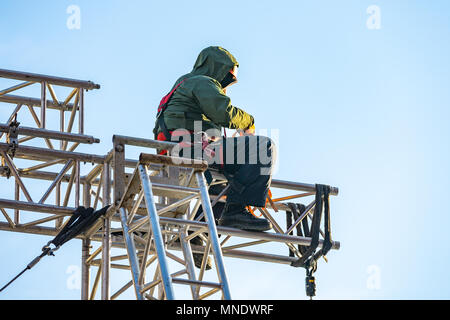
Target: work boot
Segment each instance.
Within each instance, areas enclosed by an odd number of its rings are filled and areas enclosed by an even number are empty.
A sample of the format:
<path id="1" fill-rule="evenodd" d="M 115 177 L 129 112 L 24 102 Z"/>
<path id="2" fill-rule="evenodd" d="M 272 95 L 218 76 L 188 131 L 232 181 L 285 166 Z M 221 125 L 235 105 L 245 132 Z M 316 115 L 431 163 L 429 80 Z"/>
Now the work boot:
<path id="1" fill-rule="evenodd" d="M 202 253 L 198 253 L 192 252 L 194 263 L 195 266 L 200 269 L 201 267 L 202 262 L 204 254 Z M 203 240 L 198 236 L 197 236 L 190 240 L 191 245 L 203 246 Z M 212 260 L 208 255 L 206 262 L 205 270 L 210 270 L 212 267 Z M 176 238 L 175 243 L 179 243 L 180 242 L 180 238 Z M 192 231 L 189 231 L 188 234 L 192 234 Z"/>
<path id="2" fill-rule="evenodd" d="M 245 206 L 238 204 L 226 203 L 224 210 L 220 219 L 219 220 L 218 225 L 221 226 L 242 229 L 240 230 L 255 231 L 266 231 L 272 229 L 272 224 L 267 220 L 263 218 L 257 218 L 248 211 Z"/>
<path id="3" fill-rule="evenodd" d="M 193 258 L 195 266 L 200 269 L 204 255 L 205 254 L 199 253 L 197 253 L 193 252 Z M 190 241 L 192 245 L 196 245 L 201 246 L 203 245 L 203 242 L 201 238 L 197 236 L 198 237 L 195 237 Z M 205 270 L 210 270 L 212 267 L 212 261 L 211 257 L 208 256 L 206 262 Z"/>

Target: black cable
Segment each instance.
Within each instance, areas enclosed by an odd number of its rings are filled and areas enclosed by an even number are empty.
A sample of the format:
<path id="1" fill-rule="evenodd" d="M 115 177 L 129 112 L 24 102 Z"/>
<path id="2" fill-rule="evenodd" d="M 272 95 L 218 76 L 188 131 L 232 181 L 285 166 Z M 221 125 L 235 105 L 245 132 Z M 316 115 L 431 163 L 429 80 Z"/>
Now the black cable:
<path id="1" fill-rule="evenodd" d="M 42 248 L 43 253 L 29 263 L 25 269 L 23 270 L 4 286 L 0 289 L 0 293 L 2 291 L 18 278 L 26 271 L 35 266 L 41 259 L 43 257 L 47 255 L 54 255 L 53 251 L 57 250 L 61 245 L 74 238 L 86 230 L 98 220 L 101 216 L 105 214 L 110 206 L 107 206 L 95 212 L 93 208 L 87 208 L 80 206 L 74 212 L 64 227 L 47 245 Z M 54 245 L 56 249 L 50 249 L 50 244 Z"/>

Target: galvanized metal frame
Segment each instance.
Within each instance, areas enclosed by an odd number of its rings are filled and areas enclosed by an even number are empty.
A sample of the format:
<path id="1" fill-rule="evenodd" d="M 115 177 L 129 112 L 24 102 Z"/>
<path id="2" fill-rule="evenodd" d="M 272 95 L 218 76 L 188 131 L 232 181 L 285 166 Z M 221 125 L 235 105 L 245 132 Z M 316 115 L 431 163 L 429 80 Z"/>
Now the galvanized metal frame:
<path id="1" fill-rule="evenodd" d="M 80 144 L 98 143 L 100 139 L 84 134 L 84 91 L 100 88 L 91 82 L 0 69 L 0 76 L 20 82 L 0 91 L 0 104 L 12 105 L 13 111 L 5 122 L 0 124 L 0 177 L 14 177 L 15 182 L 11 198 L 0 200 L 0 210 L 5 221 L 0 221 L 0 230 L 55 236 L 78 205 L 97 208 L 100 203 L 111 206 L 104 218 L 79 237 L 82 241 L 81 259 L 82 275 L 81 299 L 95 299 L 100 285 L 100 299 L 117 299 L 127 290 L 133 288 L 137 299 L 177 299 L 175 289 L 181 284 L 189 287 L 193 299 L 219 298 L 231 299 L 224 257 L 230 257 L 289 265 L 301 255 L 296 245 L 307 246 L 312 242 L 310 238 L 294 236 L 290 234 L 303 219 L 312 219 L 315 202 L 311 201 L 304 212 L 290 228 L 284 228 L 276 219 L 276 212 L 290 210 L 285 202 L 315 196 L 315 185 L 272 179 L 271 192 L 281 189 L 292 191 L 296 194 L 271 199 L 265 208 L 253 208 L 274 224 L 274 232 L 253 232 L 217 226 L 214 222 L 212 207 L 226 198 L 225 192 L 215 196 L 209 195 L 203 172 L 207 166 L 200 159 L 183 163 L 176 162 L 174 157 L 160 157 L 149 153 L 150 149 L 164 148 L 171 150 L 175 143 L 114 135 L 112 150 L 106 155 L 74 152 Z M 131 275 L 130 280 L 118 288 L 111 288 L 111 269 L 123 269 Z M 207 256 L 213 257 L 217 277 L 217 282 L 204 281 Z M 34 84 L 40 85 L 40 98 L 10 95 Z M 19 126 L 12 128 L 21 110 L 28 110 L 34 122 L 31 126 Z M 36 190 L 30 193 L 27 183 L 31 178 L 51 184 L 35 197 Z M 140 160 L 125 159 L 125 146 L 137 146 L 143 148 Z M 281 251 L 272 252 L 250 251 L 254 247 L 270 243 L 281 243 Z M 59 112 L 59 130 L 49 130 L 47 112 Z M 59 101 L 56 92 L 58 86 L 70 87 L 71 91 L 64 101 Z M 194 268 L 193 253 L 202 253 L 204 258 L 200 269 Z M 213 171 L 213 184 L 226 182 L 226 177 Z M 21 218 L 27 211 L 40 214 L 26 223 Z M 204 240 L 204 246 L 190 244 L 195 236 Z M 173 263 L 183 267 L 175 272 L 168 271 Z M 194 219 L 201 203 L 204 210 L 203 215 Z M 78 133 L 73 133 L 76 116 L 78 119 Z M 91 284 L 92 268 L 97 268 L 94 279 Z M 124 253 L 112 255 L 112 247 Z M 331 188 L 331 195 L 337 195 L 339 189 Z M 55 199 L 54 204 L 47 203 L 53 193 Z M 295 253 L 294 257 L 287 256 L 288 248 Z M 340 243 L 335 241 L 332 249 L 339 249 Z M 40 108 L 39 116 L 35 111 L 35 106 Z M 17 144 L 10 143 L 17 137 Z M 219 234 L 225 237 L 219 242 Z M 60 141 L 58 146 L 52 140 Z M 33 146 L 26 143 L 33 140 Z M 69 121 L 65 122 L 68 111 Z"/>

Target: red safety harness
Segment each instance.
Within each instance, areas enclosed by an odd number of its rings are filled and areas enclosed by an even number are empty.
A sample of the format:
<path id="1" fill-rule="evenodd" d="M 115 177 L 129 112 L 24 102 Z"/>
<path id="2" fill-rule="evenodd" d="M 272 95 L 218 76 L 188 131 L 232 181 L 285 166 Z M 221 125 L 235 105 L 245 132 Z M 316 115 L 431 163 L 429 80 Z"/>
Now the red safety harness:
<path id="1" fill-rule="evenodd" d="M 163 113 L 166 109 L 169 102 L 176 89 L 186 80 L 184 79 L 179 83 L 166 95 L 162 98 L 159 104 L 157 112 L 157 121 L 161 131 L 157 136 L 156 139 L 162 141 L 168 141 L 172 140 L 172 137 L 177 136 L 182 136 L 186 134 L 192 134 L 194 131 L 183 130 L 179 130 L 169 131 L 166 126 L 164 120 Z M 167 154 L 167 150 L 163 150 L 158 154 Z M 189 145 L 184 145 L 181 142 L 181 146 L 184 147 L 191 146 Z"/>
<path id="2" fill-rule="evenodd" d="M 158 107 L 158 116 L 166 109 L 169 101 L 173 94 L 176 90 L 186 79 L 183 79 L 180 83 L 175 86 L 167 95 L 162 98 Z"/>
<path id="3" fill-rule="evenodd" d="M 188 135 L 193 135 L 194 131 L 185 129 L 181 130 L 180 129 L 169 131 L 164 121 L 163 113 L 166 109 L 169 102 L 174 93 L 177 89 L 186 79 L 183 79 L 166 95 L 162 98 L 158 107 L 157 120 L 158 124 L 162 131 L 157 135 L 156 139 L 160 141 L 169 141 L 173 140 L 172 137 L 176 137 Z M 202 149 L 206 156 L 213 158 L 215 156 L 215 152 L 209 147 L 209 138 L 203 133 L 201 142 L 202 144 Z M 192 147 L 194 143 L 188 142 L 183 142 L 183 141 L 179 143 L 179 146 L 183 148 L 188 147 Z M 167 154 L 167 150 L 163 150 L 158 153 L 162 155 Z M 222 157 L 222 147 L 220 151 L 221 159 Z"/>

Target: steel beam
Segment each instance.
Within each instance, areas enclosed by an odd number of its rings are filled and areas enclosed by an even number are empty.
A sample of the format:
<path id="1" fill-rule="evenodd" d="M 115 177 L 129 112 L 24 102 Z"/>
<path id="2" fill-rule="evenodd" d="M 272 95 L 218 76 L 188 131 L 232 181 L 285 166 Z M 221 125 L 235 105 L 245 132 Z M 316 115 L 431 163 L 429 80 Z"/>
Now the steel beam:
<path id="1" fill-rule="evenodd" d="M 102 300 L 110 300 L 110 279 L 111 257 L 111 219 L 107 217 L 103 219 L 103 228 L 102 255 L 102 281 L 101 294 Z M 103 198 L 102 196 L 103 203 L 103 207 L 110 205 L 111 201 L 110 197 L 111 187 L 110 171 L 110 167 L 109 163 L 105 162 L 103 170 Z"/>
<path id="2" fill-rule="evenodd" d="M 58 77 L 40 74 L 10 70 L 0 69 L 0 77 L 19 80 L 36 82 L 40 82 L 44 81 L 50 84 L 75 88 L 76 87 L 87 89 L 87 90 L 100 89 L 100 85 L 94 83 L 90 81 L 86 81 L 67 78 Z"/>
<path id="3" fill-rule="evenodd" d="M 30 106 L 41 107 L 42 100 L 37 98 L 22 96 L 12 95 L 6 94 L 4 95 L 0 95 L 0 102 L 16 104 L 26 105 Z M 47 108 L 56 110 L 65 111 L 70 111 L 74 108 L 73 104 L 65 104 L 61 101 L 55 102 L 51 100 L 46 100 Z"/>
<path id="4" fill-rule="evenodd" d="M 20 126 L 16 129 L 19 135 L 31 136 L 36 137 L 53 139 L 67 141 L 83 143 L 89 144 L 98 143 L 100 142 L 100 139 L 87 135 L 73 133 L 69 133 L 51 130 L 45 129 L 38 129 L 36 128 Z M 8 133 L 11 127 L 7 124 L 0 123 L 0 132 Z"/>

